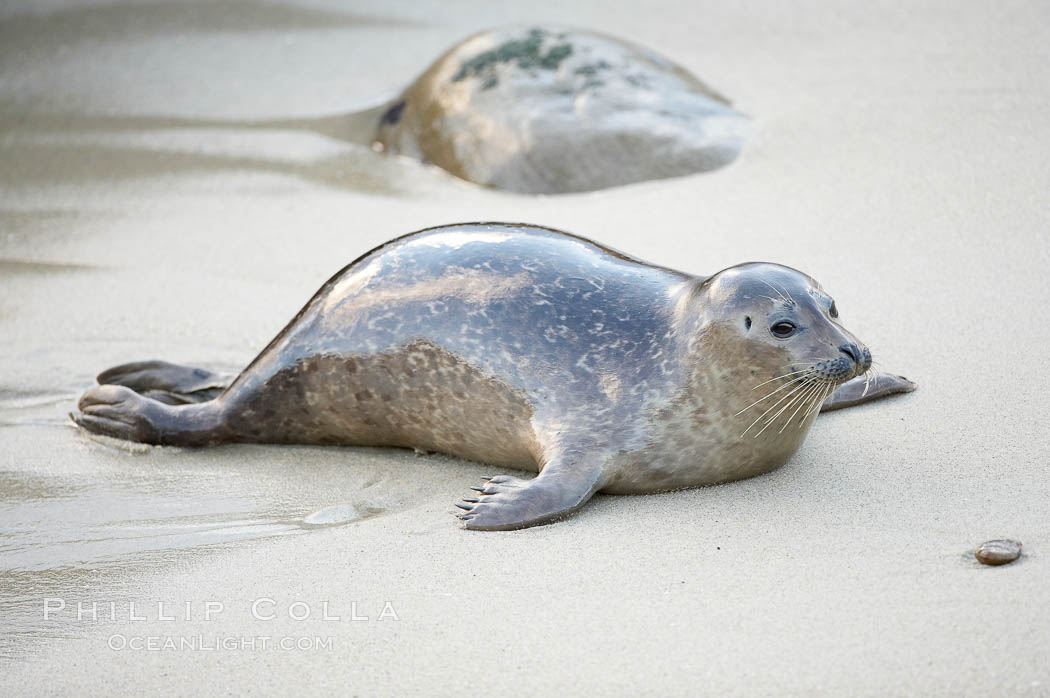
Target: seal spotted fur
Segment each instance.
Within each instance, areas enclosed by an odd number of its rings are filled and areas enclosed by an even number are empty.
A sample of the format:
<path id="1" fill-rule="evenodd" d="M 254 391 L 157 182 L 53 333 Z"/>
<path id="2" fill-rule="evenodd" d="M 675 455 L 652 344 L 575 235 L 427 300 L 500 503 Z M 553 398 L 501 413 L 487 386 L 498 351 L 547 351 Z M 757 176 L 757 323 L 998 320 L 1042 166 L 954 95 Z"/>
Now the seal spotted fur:
<path id="1" fill-rule="evenodd" d="M 871 353 L 839 324 L 836 305 L 815 280 L 786 266 L 746 263 L 703 278 L 642 262 L 583 238 L 533 225 L 477 223 L 432 228 L 397 238 L 360 257 L 329 280 L 285 328 L 230 384 L 211 372 L 160 362 L 128 364 L 105 371 L 79 401 L 76 423 L 93 432 L 153 444 L 204 446 L 230 441 L 411 447 L 539 473 L 530 481 L 506 476 L 491 478 L 461 505 L 464 527 L 485 530 L 521 528 L 565 516 L 582 506 L 595 492 L 646 493 L 716 483 L 765 473 L 786 461 L 802 443 L 820 407 L 836 408 L 915 388 L 906 378 L 870 373 Z"/>

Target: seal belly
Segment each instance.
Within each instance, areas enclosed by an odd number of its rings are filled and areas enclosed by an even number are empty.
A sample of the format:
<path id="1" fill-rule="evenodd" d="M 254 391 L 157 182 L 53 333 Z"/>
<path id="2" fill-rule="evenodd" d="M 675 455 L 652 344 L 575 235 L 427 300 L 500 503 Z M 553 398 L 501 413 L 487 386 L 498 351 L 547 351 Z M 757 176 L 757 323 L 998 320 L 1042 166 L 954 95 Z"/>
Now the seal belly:
<path id="1" fill-rule="evenodd" d="M 375 354 L 323 355 L 307 356 L 285 367 L 237 402 L 229 417 L 235 429 L 248 441 L 411 447 L 521 469 L 536 470 L 538 449 L 531 425 L 532 408 L 523 391 L 515 389 L 429 341 L 418 340 L 390 351 Z"/>

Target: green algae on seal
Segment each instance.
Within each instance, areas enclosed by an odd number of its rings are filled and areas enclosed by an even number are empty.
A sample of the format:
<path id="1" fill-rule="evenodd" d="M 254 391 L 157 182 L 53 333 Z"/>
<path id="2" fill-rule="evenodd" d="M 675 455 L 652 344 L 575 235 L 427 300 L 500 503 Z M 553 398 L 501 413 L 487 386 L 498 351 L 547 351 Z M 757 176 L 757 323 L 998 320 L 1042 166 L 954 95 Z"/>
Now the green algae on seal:
<path id="1" fill-rule="evenodd" d="M 718 483 L 765 473 L 785 463 L 801 445 L 818 414 L 915 388 L 905 377 L 873 372 L 871 352 L 840 324 L 837 304 L 812 277 L 778 264 L 746 263 L 704 277 L 642 262 L 578 236 L 525 224 L 473 223 L 433 228 L 402 236 L 368 252 L 332 277 L 269 345 L 234 379 L 160 360 L 127 364 L 100 373 L 99 385 L 83 393 L 72 419 L 88 431 L 151 444 L 195 447 L 234 442 L 390 446 L 445 453 L 495 466 L 536 472 L 532 480 L 497 474 L 459 505 L 464 527 L 485 530 L 521 528 L 561 518 L 581 508 L 594 493 L 641 494 Z"/>
<path id="2" fill-rule="evenodd" d="M 728 101 L 678 65 L 649 50 L 618 39 L 577 30 L 531 27 L 490 30 L 466 39 L 446 52 L 390 105 L 380 120 L 373 146 L 378 150 L 413 157 L 436 165 L 465 180 L 498 189 L 524 193 L 549 194 L 588 191 L 630 183 L 704 172 L 727 164 L 736 158 L 750 130 L 750 121 L 731 107 Z"/>

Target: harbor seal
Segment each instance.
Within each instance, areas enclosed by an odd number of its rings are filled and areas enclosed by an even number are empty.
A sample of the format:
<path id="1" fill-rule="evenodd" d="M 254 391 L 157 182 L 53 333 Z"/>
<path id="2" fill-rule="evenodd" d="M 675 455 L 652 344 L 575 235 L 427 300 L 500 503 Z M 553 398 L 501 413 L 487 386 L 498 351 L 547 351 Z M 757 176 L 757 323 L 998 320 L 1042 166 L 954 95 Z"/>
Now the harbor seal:
<path id="1" fill-rule="evenodd" d="M 465 528 L 486 530 L 519 528 L 550 521 L 579 509 L 595 493 L 650 493 L 746 478 L 779 467 L 799 448 L 822 405 L 832 409 L 915 388 L 906 378 L 871 372 L 871 352 L 840 324 L 836 304 L 814 279 L 789 267 L 768 263 L 743 263 L 710 276 L 696 276 L 643 262 L 576 235 L 526 224 L 474 223 L 430 228 L 395 239 L 368 252 L 332 277 L 266 348 L 231 383 L 207 371 L 160 362 L 129 363 L 106 371 L 81 398 L 72 419 L 88 431 L 153 444 L 204 446 L 227 442 L 252 442 L 410 447 L 537 473 L 533 479 L 493 476 L 460 505 Z"/>
<path id="2" fill-rule="evenodd" d="M 444 53 L 381 114 L 374 141 L 375 150 L 409 156 L 438 166 L 460 178 L 484 186 L 521 193 L 550 194 L 585 191 L 712 170 L 734 161 L 750 133 L 750 120 L 732 108 L 728 100 L 681 67 L 648 49 L 614 38 L 578 30 L 537 27 L 514 27 L 486 31 L 467 38 Z"/>

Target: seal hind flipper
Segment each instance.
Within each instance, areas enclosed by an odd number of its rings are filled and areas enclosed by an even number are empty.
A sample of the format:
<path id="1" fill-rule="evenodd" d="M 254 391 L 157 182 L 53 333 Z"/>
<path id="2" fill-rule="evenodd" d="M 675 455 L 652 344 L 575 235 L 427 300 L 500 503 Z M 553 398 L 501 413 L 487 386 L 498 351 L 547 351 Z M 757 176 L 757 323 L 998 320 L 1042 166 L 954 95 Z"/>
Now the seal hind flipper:
<path id="1" fill-rule="evenodd" d="M 180 365 L 158 360 L 150 360 L 124 364 L 110 368 L 98 375 L 97 380 L 100 385 L 114 385 L 127 387 L 140 394 L 170 405 L 175 405 L 202 402 L 213 399 L 223 392 L 231 381 L 230 377 L 199 368 Z"/>
<path id="2" fill-rule="evenodd" d="M 574 464 L 568 467 L 558 464 L 548 464 L 537 477 L 527 480 L 506 476 L 498 476 L 488 479 L 482 487 L 471 487 L 480 495 L 463 500 L 466 504 L 455 504 L 466 512 L 458 515 L 464 528 L 474 530 L 514 530 L 550 522 L 567 516 L 578 510 L 600 489 L 601 469 L 596 465 Z"/>
<path id="3" fill-rule="evenodd" d="M 880 372 L 870 377 L 860 376 L 848 381 L 837 388 L 824 402 L 821 408 L 821 412 L 826 412 L 857 405 L 879 399 L 894 394 L 911 392 L 918 388 L 916 384 L 904 377 Z"/>
<path id="4" fill-rule="evenodd" d="M 78 403 L 78 411 L 69 414 L 75 423 L 92 432 L 126 440 L 159 445 L 190 446 L 202 446 L 215 444 L 230 440 L 228 430 L 222 425 L 222 408 L 218 401 L 210 401 L 197 404 L 171 405 L 146 397 L 125 386 L 115 385 L 101 385 L 84 392 Z"/>
<path id="5" fill-rule="evenodd" d="M 139 393 L 146 397 L 170 405 L 180 405 L 204 402 L 212 400 L 222 394 L 223 388 L 211 388 L 189 393 L 185 393 L 161 390 L 149 390 Z"/>

